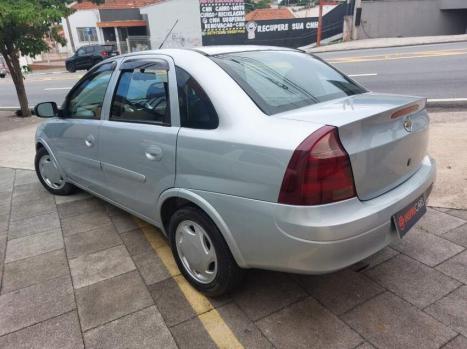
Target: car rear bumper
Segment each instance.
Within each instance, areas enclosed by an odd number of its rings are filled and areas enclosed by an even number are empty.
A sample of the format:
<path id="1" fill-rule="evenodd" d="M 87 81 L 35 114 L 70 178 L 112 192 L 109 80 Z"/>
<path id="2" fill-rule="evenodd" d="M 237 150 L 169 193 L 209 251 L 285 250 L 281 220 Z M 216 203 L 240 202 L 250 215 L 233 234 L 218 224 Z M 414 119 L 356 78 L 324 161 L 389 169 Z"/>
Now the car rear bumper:
<path id="1" fill-rule="evenodd" d="M 317 274 L 335 271 L 349 266 L 377 252 L 399 237 L 391 220 L 393 215 L 429 190 L 435 179 L 436 173 L 436 162 L 427 156 L 418 171 L 406 181 L 390 191 L 366 202 L 355 198 L 336 203 L 318 206 L 291 206 L 202 191 L 194 191 L 214 207 L 229 229 L 224 234 L 229 245 L 237 261 L 242 267 L 257 268 L 303 273 Z"/>

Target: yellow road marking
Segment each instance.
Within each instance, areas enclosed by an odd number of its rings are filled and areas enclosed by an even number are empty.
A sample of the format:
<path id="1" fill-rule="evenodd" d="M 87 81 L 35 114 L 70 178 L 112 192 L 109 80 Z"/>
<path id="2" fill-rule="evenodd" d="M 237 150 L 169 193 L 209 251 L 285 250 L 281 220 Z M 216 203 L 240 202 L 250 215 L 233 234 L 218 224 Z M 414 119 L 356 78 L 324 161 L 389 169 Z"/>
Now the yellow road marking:
<path id="1" fill-rule="evenodd" d="M 173 257 L 170 247 L 160 231 L 154 227 L 135 217 L 135 220 L 153 249 L 160 259 L 168 271 L 191 306 L 211 338 L 218 348 L 225 349 L 239 349 L 244 348 L 235 335 L 209 300 L 209 299 L 194 289 L 181 274 Z"/>
<path id="2" fill-rule="evenodd" d="M 438 57 L 448 56 L 463 55 L 467 55 L 467 49 L 452 49 L 454 50 L 434 51 L 424 51 L 408 53 L 396 53 L 380 55 L 372 55 L 362 56 L 346 57 L 330 59 L 329 62 L 334 64 L 349 63 L 363 62 L 376 61 L 397 60 L 406 59 L 421 58 Z"/>

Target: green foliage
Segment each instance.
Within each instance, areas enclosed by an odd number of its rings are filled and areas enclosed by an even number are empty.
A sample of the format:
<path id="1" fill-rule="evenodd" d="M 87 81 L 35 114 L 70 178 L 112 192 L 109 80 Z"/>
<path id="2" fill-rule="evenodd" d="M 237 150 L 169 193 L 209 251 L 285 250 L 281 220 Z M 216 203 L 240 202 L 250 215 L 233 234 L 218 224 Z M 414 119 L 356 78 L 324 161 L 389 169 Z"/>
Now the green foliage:
<path id="1" fill-rule="evenodd" d="M 258 9 L 269 8 L 270 6 L 271 0 L 262 0 L 258 1 L 250 0 L 246 0 L 244 1 L 245 5 L 245 9 L 246 13 L 248 13 L 256 9 Z"/>
<path id="2" fill-rule="evenodd" d="M 44 39 L 54 25 L 60 22 L 61 18 L 67 16 L 71 13 L 71 9 L 67 8 L 65 0 L 0 0 L 0 52 L 10 54 L 20 52 L 24 55 L 35 56 L 48 48 Z"/>

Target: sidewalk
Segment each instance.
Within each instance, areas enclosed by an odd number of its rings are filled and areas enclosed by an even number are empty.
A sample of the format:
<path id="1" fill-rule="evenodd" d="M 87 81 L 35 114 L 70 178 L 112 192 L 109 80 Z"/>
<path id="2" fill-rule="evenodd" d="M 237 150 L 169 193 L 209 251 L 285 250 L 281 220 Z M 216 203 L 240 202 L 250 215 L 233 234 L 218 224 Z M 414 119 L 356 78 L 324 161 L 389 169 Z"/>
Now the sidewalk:
<path id="1" fill-rule="evenodd" d="M 334 44 L 331 44 L 319 47 L 308 47 L 302 48 L 307 52 L 314 53 L 362 49 L 381 48 L 391 47 L 406 46 L 420 45 L 444 43 L 459 42 L 467 42 L 467 34 L 463 34 L 461 35 L 431 36 L 395 38 L 385 38 L 365 39 Z"/>

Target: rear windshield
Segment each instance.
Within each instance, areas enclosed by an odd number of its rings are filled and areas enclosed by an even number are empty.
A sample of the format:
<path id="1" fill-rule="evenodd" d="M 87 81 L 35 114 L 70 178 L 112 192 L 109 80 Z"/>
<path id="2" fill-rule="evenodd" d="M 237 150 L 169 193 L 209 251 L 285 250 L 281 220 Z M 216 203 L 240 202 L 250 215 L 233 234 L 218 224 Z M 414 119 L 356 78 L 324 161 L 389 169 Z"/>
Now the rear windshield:
<path id="1" fill-rule="evenodd" d="M 247 52 L 230 53 L 215 56 L 211 58 L 228 73 L 245 91 L 264 113 L 270 115 L 325 101 L 366 92 L 367 91 L 322 61 L 306 54 L 294 51 L 251 51 Z"/>
<path id="2" fill-rule="evenodd" d="M 113 51 L 114 47 L 113 45 L 104 45 L 101 47 L 105 50 L 109 51 Z"/>

